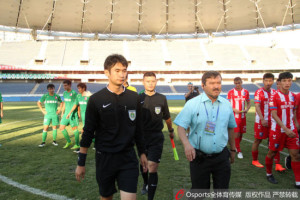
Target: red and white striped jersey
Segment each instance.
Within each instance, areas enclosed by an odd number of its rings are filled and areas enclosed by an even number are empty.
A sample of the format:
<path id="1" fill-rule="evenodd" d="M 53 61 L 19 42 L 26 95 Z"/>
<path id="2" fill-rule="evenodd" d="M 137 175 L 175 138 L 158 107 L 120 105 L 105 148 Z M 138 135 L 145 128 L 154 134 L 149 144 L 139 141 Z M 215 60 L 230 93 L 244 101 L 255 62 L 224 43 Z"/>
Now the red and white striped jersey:
<path id="1" fill-rule="evenodd" d="M 272 110 L 276 110 L 278 116 L 285 126 L 290 129 L 293 130 L 295 129 L 295 125 L 293 119 L 294 115 L 293 112 L 295 108 L 295 104 L 296 96 L 294 93 L 290 92 L 287 94 L 283 94 L 281 91 L 277 90 L 273 96 L 272 94 L 269 104 L 271 112 Z M 284 132 L 284 131 L 276 122 L 272 117 L 271 122 L 271 130 Z"/>
<path id="2" fill-rule="evenodd" d="M 243 89 L 240 91 L 238 91 L 234 88 L 228 92 L 227 98 L 231 103 L 232 107 L 238 109 L 240 111 L 245 110 L 245 104 L 246 100 L 248 103 L 250 100 L 249 94 L 248 90 L 244 89 Z M 236 114 L 235 112 L 235 118 L 239 119 L 247 117 L 245 113 Z"/>
<path id="3" fill-rule="evenodd" d="M 270 110 L 269 107 L 269 103 L 271 96 L 275 94 L 276 90 L 271 88 L 269 92 L 267 91 L 262 87 L 263 88 L 258 89 L 255 93 L 254 98 L 254 102 L 255 104 L 259 103 L 260 105 L 260 109 L 264 119 L 268 121 L 269 123 L 271 120 Z M 256 123 L 260 123 L 260 118 L 256 111 L 255 122 Z"/>

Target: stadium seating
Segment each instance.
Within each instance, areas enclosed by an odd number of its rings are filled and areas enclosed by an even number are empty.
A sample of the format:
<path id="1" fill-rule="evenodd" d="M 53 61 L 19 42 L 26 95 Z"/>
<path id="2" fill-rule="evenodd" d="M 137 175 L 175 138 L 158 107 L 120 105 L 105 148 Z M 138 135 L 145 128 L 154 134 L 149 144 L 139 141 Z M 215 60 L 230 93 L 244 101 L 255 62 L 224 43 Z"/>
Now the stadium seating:
<path id="1" fill-rule="evenodd" d="M 48 84 L 51 84 L 49 83 L 40 83 L 38 87 L 35 92 L 35 94 L 44 94 L 48 92 L 47 87 Z M 60 88 L 61 83 L 59 83 L 53 82 L 55 83 L 51 83 L 52 84 L 55 86 L 55 91 L 57 94 L 59 91 L 58 92 L 59 88 L 61 92 L 63 90 L 61 89 Z"/>
<path id="2" fill-rule="evenodd" d="M 0 83 L 0 92 L 3 94 L 29 94 L 35 85 L 35 83 L 27 83 L 17 82 L 19 83 L 11 82 L 7 82 L 5 83 Z"/>

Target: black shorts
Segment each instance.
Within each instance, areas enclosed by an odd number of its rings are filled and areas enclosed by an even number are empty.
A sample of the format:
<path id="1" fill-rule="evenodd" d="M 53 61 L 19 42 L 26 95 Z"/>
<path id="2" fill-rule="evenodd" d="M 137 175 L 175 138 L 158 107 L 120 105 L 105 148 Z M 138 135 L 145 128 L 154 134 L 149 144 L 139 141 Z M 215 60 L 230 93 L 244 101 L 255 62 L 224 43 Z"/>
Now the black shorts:
<path id="1" fill-rule="evenodd" d="M 138 178 L 139 172 L 138 165 L 138 161 L 134 149 L 125 152 L 113 153 L 107 153 L 96 151 L 96 178 L 99 188 L 99 192 L 102 197 L 108 197 L 112 195 L 117 192 L 115 185 L 116 180 L 117 181 L 118 189 L 130 193 L 136 193 L 137 189 Z"/>
<path id="2" fill-rule="evenodd" d="M 160 133 L 145 134 L 146 151 L 146 155 L 148 160 L 153 162 L 160 163 L 162 153 L 163 149 L 164 137 L 163 133 L 159 132 Z"/>

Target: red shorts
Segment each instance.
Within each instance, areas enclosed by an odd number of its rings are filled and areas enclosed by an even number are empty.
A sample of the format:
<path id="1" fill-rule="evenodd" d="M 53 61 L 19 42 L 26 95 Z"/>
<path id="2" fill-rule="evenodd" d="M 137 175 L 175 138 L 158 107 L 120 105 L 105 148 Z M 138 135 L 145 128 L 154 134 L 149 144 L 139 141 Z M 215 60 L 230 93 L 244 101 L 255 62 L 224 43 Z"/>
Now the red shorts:
<path id="1" fill-rule="evenodd" d="M 285 133 L 281 133 L 280 131 L 274 131 L 270 130 L 269 139 L 269 149 L 273 151 L 281 151 L 284 149 L 282 148 L 293 149 L 299 149 L 299 136 L 297 130 L 293 130 L 296 135 L 296 137 L 295 138 L 291 138 L 286 135 Z"/>
<path id="2" fill-rule="evenodd" d="M 246 133 L 246 118 L 240 118 L 242 119 L 238 118 L 235 118 L 237 126 L 238 127 L 234 128 L 234 132 L 237 133 Z"/>
<path id="3" fill-rule="evenodd" d="M 257 139 L 265 139 L 269 137 L 269 135 L 270 127 L 266 127 L 261 125 L 261 123 L 255 123 L 254 126 L 254 137 Z"/>

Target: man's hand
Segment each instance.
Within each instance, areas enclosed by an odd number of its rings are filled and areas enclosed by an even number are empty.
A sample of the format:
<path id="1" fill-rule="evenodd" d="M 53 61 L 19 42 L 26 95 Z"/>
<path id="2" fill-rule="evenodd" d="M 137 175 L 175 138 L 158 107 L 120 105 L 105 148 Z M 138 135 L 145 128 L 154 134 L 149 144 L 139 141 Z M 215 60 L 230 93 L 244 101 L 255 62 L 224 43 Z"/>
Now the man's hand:
<path id="1" fill-rule="evenodd" d="M 169 132 L 169 136 L 172 140 L 174 137 L 174 132 Z"/>
<path id="2" fill-rule="evenodd" d="M 59 115 L 59 114 L 61 111 L 62 110 L 57 110 L 56 114 Z"/>
<path id="3" fill-rule="evenodd" d="M 146 155 L 143 153 L 142 155 L 141 153 L 140 160 L 140 164 L 142 165 L 143 169 L 144 174 L 146 171 L 147 173 L 148 168 L 147 170 L 148 163 Z"/>
<path id="4" fill-rule="evenodd" d="M 234 151 L 230 151 L 230 163 L 233 164 L 235 160 L 235 158 L 236 152 Z"/>
<path id="5" fill-rule="evenodd" d="M 1 114 L 1 118 L 3 118 L 3 113 L 2 110 L 0 116 Z"/>
<path id="6" fill-rule="evenodd" d="M 267 127 L 268 127 L 268 121 L 264 119 L 262 119 L 261 122 L 262 126 Z"/>
<path id="7" fill-rule="evenodd" d="M 66 119 L 69 119 L 70 115 L 69 113 L 66 117 Z"/>
<path id="8" fill-rule="evenodd" d="M 193 161 L 195 159 L 196 153 L 194 147 L 189 143 L 184 146 L 186 158 L 190 161 Z"/>
<path id="9" fill-rule="evenodd" d="M 296 136 L 296 134 L 290 129 L 287 128 L 285 129 L 284 130 L 287 136 L 291 138 L 295 138 Z"/>
<path id="10" fill-rule="evenodd" d="M 80 120 L 81 116 L 80 112 L 78 112 L 78 113 L 78 117 Z"/>
<path id="11" fill-rule="evenodd" d="M 84 180 L 85 172 L 85 166 L 77 166 L 75 173 L 76 179 L 78 182 L 81 182 L 81 180 Z"/>
<path id="12" fill-rule="evenodd" d="M 45 115 L 48 113 L 44 110 L 42 110 L 42 113 Z"/>

